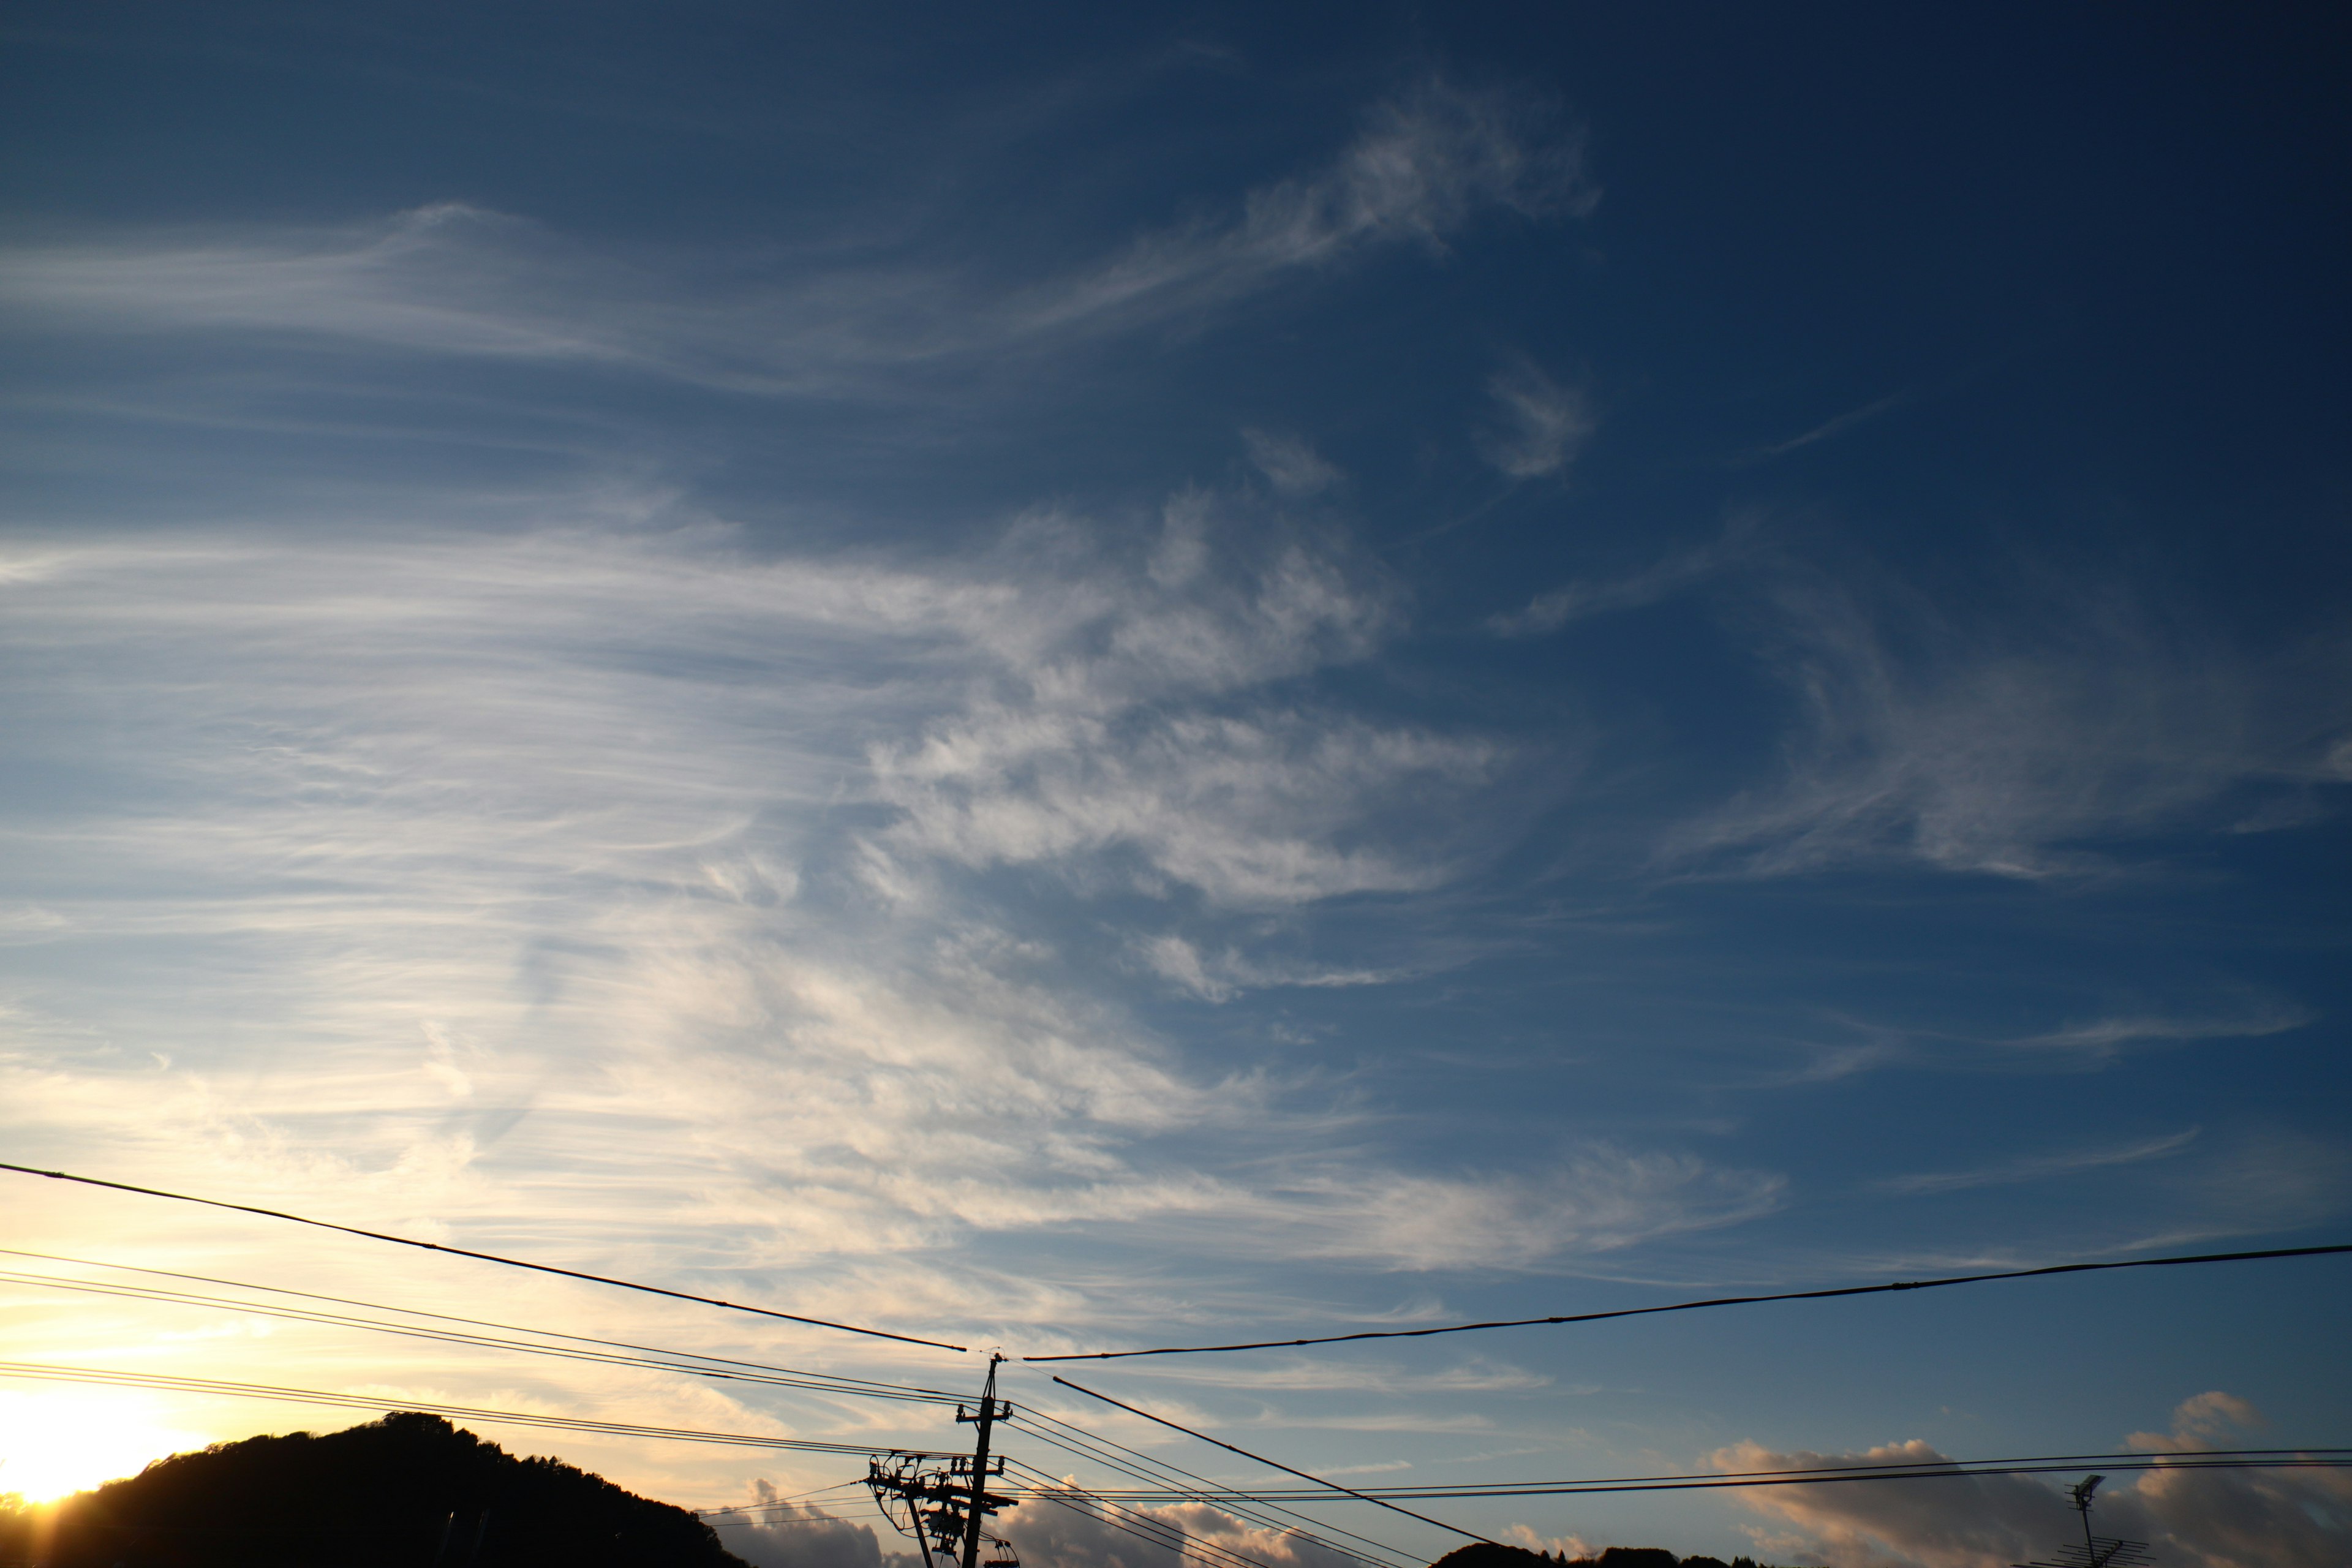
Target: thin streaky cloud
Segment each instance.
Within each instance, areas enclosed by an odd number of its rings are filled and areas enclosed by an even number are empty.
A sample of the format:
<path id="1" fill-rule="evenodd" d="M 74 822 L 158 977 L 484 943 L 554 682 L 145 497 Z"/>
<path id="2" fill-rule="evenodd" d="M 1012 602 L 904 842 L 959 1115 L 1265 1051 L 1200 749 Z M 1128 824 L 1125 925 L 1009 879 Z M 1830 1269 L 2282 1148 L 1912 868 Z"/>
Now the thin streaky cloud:
<path id="1" fill-rule="evenodd" d="M 1762 667 L 1788 692 L 1794 728 L 1776 758 L 1778 776 L 1667 832 L 1659 863 L 1685 873 L 1761 877 L 1811 874 L 1842 865 L 1904 862 L 2029 881 L 2095 876 L 2116 868 L 2130 840 L 2201 826 L 2222 832 L 2240 814 L 2221 809 L 2242 791 L 2297 784 L 2317 767 L 2318 741 L 2352 722 L 2352 680 L 2313 680 L 2315 671 L 2352 672 L 2352 642 L 2331 637 L 2305 647 L 2255 651 L 2174 635 L 2122 594 L 2075 585 L 2054 616 L 1977 614 L 1967 622 L 1906 592 L 1872 595 L 1786 565 L 1755 579 L 1761 616 L 1750 615 Z"/>
<path id="2" fill-rule="evenodd" d="M 1754 526 L 1749 521 L 1735 520 L 1715 541 L 1666 557 L 1632 574 L 1613 579 L 1574 582 L 1537 595 L 1520 610 L 1492 615 L 1484 623 L 1488 633 L 1504 639 L 1545 636 L 1574 622 L 1610 612 L 1639 608 L 1665 600 L 1743 562 L 1753 553 Z"/>
<path id="3" fill-rule="evenodd" d="M 1904 1195 L 1931 1194 L 1989 1186 L 2044 1182 L 2080 1172 L 2137 1163 L 2167 1156 L 2187 1148 L 2198 1138 L 2200 1130 L 2192 1128 L 2178 1133 L 2129 1144 L 2026 1157 L 1966 1171 L 1922 1173 L 1888 1178 L 1875 1184 L 1879 1191 Z"/>
<path id="4" fill-rule="evenodd" d="M 173 331 L 240 338 L 247 353 L 277 333 L 361 342 L 386 354 L 570 363 L 760 395 L 908 395 L 905 374 L 920 367 L 1131 330 L 1234 301 L 1282 276 L 1327 267 L 1371 246 L 1434 246 L 1489 208 L 1539 218 L 1582 215 L 1594 200 L 1576 140 L 1528 100 L 1431 83 L 1378 108 L 1361 133 L 1327 170 L 1246 192 L 1235 216 L 1146 234 L 1094 268 L 1009 287 L 979 283 L 967 268 L 921 258 L 868 258 L 857 266 L 782 268 L 748 283 L 727 258 L 598 253 L 525 217 L 447 200 L 373 222 L 330 227 L 224 227 L 22 246 L 0 254 L 0 300 L 34 331 Z"/>
<path id="5" fill-rule="evenodd" d="M 1916 394 L 1908 390 L 1885 396 L 1839 415 L 1790 439 L 1752 449 L 1744 459 L 1752 462 L 1771 459 L 1835 437 L 1866 422 L 1900 408 L 1913 401 Z"/>
<path id="6" fill-rule="evenodd" d="M 2234 1014 L 2199 1016 L 2139 1015 L 2110 1016 L 2037 1035 L 2011 1038 L 2000 1043 L 2025 1050 L 2082 1053 L 2105 1056 L 2134 1045 L 2231 1038 L 2257 1038 L 2303 1028 L 2316 1021 L 2318 1014 L 2301 1006 L 2281 1004 Z"/>
<path id="7" fill-rule="evenodd" d="M 1568 468 L 1598 426 L 1590 398 L 1580 388 L 1562 385 L 1530 359 L 1521 356 L 1490 377 L 1486 390 L 1494 407 L 1489 422 L 1477 432 L 1477 449 L 1488 463 L 1511 479 L 1523 480 L 1551 475 Z"/>

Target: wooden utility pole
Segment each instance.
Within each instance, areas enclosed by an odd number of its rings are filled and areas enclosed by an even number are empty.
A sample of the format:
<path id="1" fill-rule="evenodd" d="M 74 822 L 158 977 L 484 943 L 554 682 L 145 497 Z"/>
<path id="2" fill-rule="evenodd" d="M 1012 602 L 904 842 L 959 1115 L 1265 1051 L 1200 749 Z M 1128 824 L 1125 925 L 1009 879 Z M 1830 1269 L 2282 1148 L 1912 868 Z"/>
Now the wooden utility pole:
<path id="1" fill-rule="evenodd" d="M 991 1500 L 984 1489 L 990 1472 L 991 1435 L 993 1423 L 1000 1415 L 1009 1413 L 995 1397 L 997 1366 L 1004 1359 L 1001 1353 L 992 1353 L 977 1415 L 968 1415 L 959 1407 L 957 1420 L 977 1422 L 977 1440 L 971 1468 L 970 1500 L 966 1510 L 960 1568 L 977 1568 L 985 1517 L 1002 1505 Z"/>

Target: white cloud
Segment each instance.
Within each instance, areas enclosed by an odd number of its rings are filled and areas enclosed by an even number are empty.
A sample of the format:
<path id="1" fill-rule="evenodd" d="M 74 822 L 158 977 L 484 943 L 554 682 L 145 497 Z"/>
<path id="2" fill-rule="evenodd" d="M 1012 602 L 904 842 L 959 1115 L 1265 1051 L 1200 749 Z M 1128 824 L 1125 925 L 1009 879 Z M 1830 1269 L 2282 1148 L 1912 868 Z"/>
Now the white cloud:
<path id="1" fill-rule="evenodd" d="M 2082 1171 L 2142 1163 L 2181 1152 L 2196 1139 L 2199 1130 L 2192 1128 L 2178 1133 L 2127 1144 L 2064 1151 L 2044 1155 L 2028 1156 L 1965 1171 L 1921 1173 L 1885 1179 L 1877 1184 L 1881 1190 L 1902 1194 L 1937 1194 L 1994 1185 L 2042 1182 Z"/>
<path id="2" fill-rule="evenodd" d="M 1595 199 L 1577 142 L 1529 100 L 1433 84 L 1376 107 L 1358 138 L 1324 171 L 1250 190 L 1232 216 L 1146 233 L 1113 257 L 1065 275 L 1012 283 L 982 278 L 973 264 L 858 252 L 851 262 L 781 259 L 748 277 L 739 257 L 595 252 L 524 218 L 448 201 L 342 227 L 211 228 L 21 246 L 0 254 L 0 301 L 54 329 L 236 334 L 248 352 L 266 338 L 355 341 L 399 356 L 439 355 L 604 368 L 754 394 L 884 395 L 900 371 L 1135 327 L 1229 302 L 1289 273 L 1323 266 L 1372 247 L 1407 242 L 1435 246 L 1484 208 L 1538 216 L 1584 213 Z"/>
<path id="3" fill-rule="evenodd" d="M 1771 1213 L 1780 1205 L 1786 1183 L 1770 1173 L 1723 1169 L 1689 1155 L 1626 1152 L 1601 1143 L 1568 1155 L 1548 1167 L 1522 1174 L 1468 1173 L 1442 1175 L 1346 1169 L 1295 1174 L 1252 1196 L 1255 1241 L 1236 1237 L 1228 1246 L 1273 1245 L 1282 1255 L 1351 1260 L 1413 1269 L 1535 1268 L 1568 1257 L 1613 1251 L 1660 1237 L 1741 1223 Z"/>
<path id="4" fill-rule="evenodd" d="M 2100 1068 L 2138 1048 L 2269 1037 L 2315 1024 L 2321 1015 L 2284 998 L 2240 988 L 2236 994 L 2196 998 L 2193 992 L 2168 1005 L 2143 1005 L 2021 1036 L 1968 1034 L 1948 1029 L 1907 1028 L 1851 1016 L 1836 1020 L 1856 1037 L 1834 1041 L 1806 1041 L 1804 1061 L 1779 1081 L 1822 1082 L 1895 1063 L 1959 1065 L 1999 1070 L 2086 1071 Z"/>
<path id="5" fill-rule="evenodd" d="M 890 854 L 942 858 L 969 867 L 1054 864 L 1140 887 L 1181 883 L 1226 906 L 1288 905 L 1345 893 L 1427 888 L 1446 875 L 1458 842 L 1449 833 L 1412 830 L 1432 802 L 1460 797 L 1496 780 L 1505 757 L 1494 741 L 1365 720 L 1317 708 L 1283 689 L 1294 677 L 1366 657 L 1394 621 L 1392 593 L 1333 553 L 1279 539 L 1238 563 L 1213 498 L 1190 493 L 1171 505 L 1159 540 L 1139 570 L 1097 560 L 1075 581 L 1066 569 L 1034 576 L 1022 614 L 990 641 L 997 681 L 910 743 L 877 745 L 870 756 L 877 791 L 904 816 L 878 842 Z M 1067 525 L 1041 521 L 1037 530 L 1059 537 Z"/>
<path id="6" fill-rule="evenodd" d="M 1137 943 L 1139 954 L 1152 972 L 1202 1000 L 1225 1002 L 1249 990 L 1285 986 L 1324 989 L 1390 984 L 1411 976 L 1409 971 L 1370 968 L 1334 969 L 1311 965 L 1262 963 L 1229 947 L 1220 952 L 1204 955 L 1193 943 L 1174 933 L 1161 933 Z"/>
<path id="7" fill-rule="evenodd" d="M 2260 658 L 2158 629 L 2145 612 L 2078 592 L 2032 624 L 1968 631 L 1934 607 L 1891 592 L 1879 608 L 1822 581 L 1789 573 L 1770 584 L 1769 667 L 1792 695 L 1800 727 L 1786 748 L 1783 776 L 1669 835 L 1665 859 L 1769 877 L 1872 860 L 1909 859 L 1948 870 L 2034 879 L 2105 868 L 2102 848 L 2112 840 L 2200 825 L 2232 791 L 2321 777 L 2324 742 L 2352 721 L 2352 682 L 2341 678 L 2349 648 L 2333 645 Z"/>
<path id="8" fill-rule="evenodd" d="M 2096 1058 L 2112 1058 L 2130 1046 L 2231 1038 L 2257 1038 L 2309 1026 L 2318 1016 L 2305 1008 L 2276 1001 L 2259 1001 L 2230 1012 L 2175 1015 L 2147 1013 L 2106 1016 L 2032 1036 L 2012 1038 L 2000 1043 L 2025 1051 L 2075 1054 Z"/>
<path id="9" fill-rule="evenodd" d="M 1556 472 L 1570 463 L 1597 426 L 1587 396 L 1579 389 L 1561 386 L 1532 361 L 1521 358 L 1494 375 L 1486 387 L 1496 406 L 1495 421 L 1479 435 L 1480 453 L 1496 468 L 1513 479 L 1530 479 Z"/>
<path id="10" fill-rule="evenodd" d="M 1097 1308 L 1069 1290 L 894 1261 L 967 1237 L 1115 1224 L 1128 1238 L 1232 1257 L 1307 1256 L 1377 1268 L 1516 1267 L 1766 1211 L 1772 1183 L 1681 1158 L 1590 1152 L 1550 1173 L 1407 1175 L 1353 1147 L 1367 1111 L 1294 1093 L 1268 1070 L 1198 1069 L 1134 1021 L 1108 986 L 1072 973 L 1056 922 L 1093 920 L 1099 895 L 1277 910 L 1341 893 L 1434 886 L 1460 863 L 1503 755 L 1494 743 L 1304 701 L 1298 678 L 1364 656 L 1397 624 L 1393 592 L 1339 550 L 1265 526 L 1228 527 L 1221 498 L 1189 493 L 1131 550 L 1066 519 L 1033 520 L 1001 546 L 947 563 L 754 555 L 724 529 L 642 507 L 628 526 L 280 535 L 214 530 L 58 545 L 12 584 L 1 643 L 49 675 L 0 700 L 20 755 L 71 759 L 91 784 L 73 802 L 18 803 L 0 825 L 27 883 L 74 889 L 16 934 L 47 942 L 39 984 L 20 988 L 0 1039 L 0 1102 L 16 1146 L 178 1186 L 306 1208 L 323 1192 L 393 1230 L 436 1238 L 535 1212 L 534 1233 L 628 1274 L 654 1268 L 687 1221 L 734 1269 L 780 1269 L 782 1299 L 833 1319 L 966 1321 L 974 1310 L 1083 1324 Z M 1282 963 L 1232 933 L 1196 956 L 1195 987 L 1371 984 L 1383 973 Z M 990 901 L 965 873 L 1014 865 L 1062 889 L 1028 919 Z"/>
<path id="11" fill-rule="evenodd" d="M 1834 437 L 1855 426 L 1903 406 L 1912 400 L 1913 394 L 1906 392 L 1884 396 L 1830 418 L 1795 437 L 1759 447 L 1750 456 L 1751 461 L 1777 458 Z"/>
<path id="12" fill-rule="evenodd" d="M 1574 582 L 1536 595 L 1522 609 L 1488 616 L 1486 628 L 1496 637 L 1511 638 L 1546 635 L 1573 622 L 1613 611 L 1638 608 L 1662 601 L 1742 560 L 1748 554 L 1753 524 L 1738 519 L 1714 542 L 1668 556 L 1643 569 L 1612 580 Z"/>
<path id="13" fill-rule="evenodd" d="M 1541 101 L 1499 92 L 1475 92 L 1435 80 L 1376 108 L 1358 139 L 1327 169 L 1310 177 L 1281 181 L 1249 192 L 1238 217 L 1146 235 L 1115 260 L 1079 279 L 1057 282 L 1044 290 L 1023 320 L 1032 329 L 1094 319 L 1130 321 L 1215 302 L 1258 288 L 1288 271 L 1335 262 L 1373 245 L 1413 240 L 1435 247 L 1481 208 L 1502 208 L 1531 216 L 1583 216 L 1598 202 L 1598 193 L 1584 172 L 1580 138 L 1562 131 Z"/>
<path id="14" fill-rule="evenodd" d="M 1759 1489 L 1736 1493 L 1750 1509 L 1778 1522 L 1755 1531 L 1761 1551 L 1816 1554 L 1832 1568 L 1992 1568 L 2053 1554 L 2081 1537 L 2081 1519 L 2056 1488 L 2026 1477 L 1969 1478 Z M 2331 1471 L 2192 1470 L 2173 1468 L 2118 1476 L 2095 1496 L 2095 1533 L 2151 1542 L 2160 1561 L 2192 1568 L 2329 1568 L 2352 1555 L 2352 1479 Z M 2172 1434 L 2135 1434 L 2132 1446 L 2154 1451 L 2215 1447 L 2234 1430 L 2260 1423 L 2259 1414 L 2243 1400 L 2219 1391 L 2196 1396 L 2179 1406 Z M 1712 1459 L 1725 1471 L 1897 1463 L 1932 1467 L 1951 1462 L 1926 1442 L 1914 1440 L 1847 1455 L 1773 1452 L 1750 1442 L 1719 1451 Z"/>
<path id="15" fill-rule="evenodd" d="M 1279 494 L 1293 497 L 1311 496 L 1331 488 L 1342 479 L 1341 471 L 1321 457 L 1302 438 L 1247 428 L 1242 433 L 1252 462 Z"/>

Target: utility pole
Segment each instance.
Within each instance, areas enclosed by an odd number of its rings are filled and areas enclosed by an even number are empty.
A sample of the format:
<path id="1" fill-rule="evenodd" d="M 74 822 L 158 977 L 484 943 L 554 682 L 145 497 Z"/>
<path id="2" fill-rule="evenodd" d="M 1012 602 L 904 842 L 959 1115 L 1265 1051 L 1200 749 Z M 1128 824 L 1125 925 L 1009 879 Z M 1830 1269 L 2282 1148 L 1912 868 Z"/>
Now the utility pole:
<path id="1" fill-rule="evenodd" d="M 950 1568 L 1020 1568 L 1008 1544 L 985 1532 L 987 1517 L 1013 1504 L 1013 1500 L 986 1491 L 987 1479 L 1003 1472 L 1003 1461 L 991 1455 L 993 1425 L 1010 1415 L 1010 1404 L 995 1396 L 997 1367 L 1005 1358 L 992 1354 L 977 1415 L 959 1405 L 956 1420 L 978 1426 L 975 1451 L 969 1458 L 900 1452 L 870 1459 L 867 1485 L 892 1526 L 913 1538 L 922 1554 L 924 1568 L 936 1568 L 936 1558 L 948 1558 Z M 1002 1556 L 981 1563 L 978 1549 L 985 1540 L 1003 1549 Z"/>
<path id="2" fill-rule="evenodd" d="M 984 1489 L 990 1471 L 990 1449 L 992 1423 L 1002 1415 L 1009 1413 L 995 1397 L 997 1367 L 1004 1359 L 1001 1353 L 992 1353 L 987 1375 L 976 1416 L 968 1416 L 960 1406 L 957 1416 L 958 1422 L 971 1421 L 977 1424 L 976 1449 L 971 1463 L 970 1500 L 966 1508 L 960 1568 L 978 1568 L 978 1554 L 985 1515 L 997 1511 Z M 997 1471 L 1002 1472 L 1002 1460 L 998 1461 Z"/>

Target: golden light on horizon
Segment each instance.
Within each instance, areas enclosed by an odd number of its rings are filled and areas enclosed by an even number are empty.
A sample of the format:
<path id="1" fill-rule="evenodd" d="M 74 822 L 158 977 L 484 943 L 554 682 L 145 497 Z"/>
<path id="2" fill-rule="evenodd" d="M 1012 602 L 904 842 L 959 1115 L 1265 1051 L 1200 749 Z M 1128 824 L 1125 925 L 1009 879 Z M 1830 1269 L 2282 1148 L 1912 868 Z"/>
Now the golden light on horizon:
<path id="1" fill-rule="evenodd" d="M 211 1437 L 164 1425 L 151 1396 L 112 1390 L 28 1390 L 0 1388 L 0 1494 L 16 1493 L 29 1502 L 45 1502 L 136 1473 L 153 1460 L 205 1446 Z"/>

